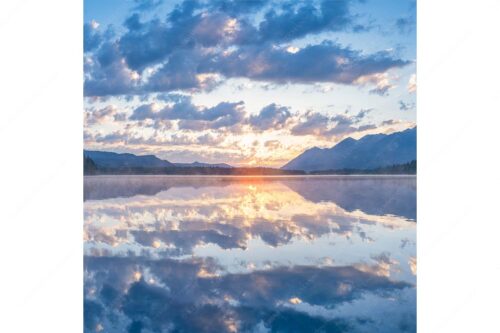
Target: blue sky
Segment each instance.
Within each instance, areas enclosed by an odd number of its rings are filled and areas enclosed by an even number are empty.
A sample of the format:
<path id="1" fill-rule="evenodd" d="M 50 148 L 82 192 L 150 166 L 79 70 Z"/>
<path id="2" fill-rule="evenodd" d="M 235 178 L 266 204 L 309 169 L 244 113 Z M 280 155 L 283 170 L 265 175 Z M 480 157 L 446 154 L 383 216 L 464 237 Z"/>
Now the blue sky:
<path id="1" fill-rule="evenodd" d="M 330 147 L 349 135 L 356 138 L 373 133 L 388 133 L 415 126 L 416 110 L 416 51 L 415 34 L 416 10 L 414 1 L 353 0 L 283 1 L 258 0 L 250 1 L 213 0 L 209 1 L 104 1 L 86 0 L 84 6 L 84 43 L 85 148 L 91 149 L 156 155 L 174 162 L 206 161 L 245 165 L 280 166 L 303 151 L 314 146 Z"/>

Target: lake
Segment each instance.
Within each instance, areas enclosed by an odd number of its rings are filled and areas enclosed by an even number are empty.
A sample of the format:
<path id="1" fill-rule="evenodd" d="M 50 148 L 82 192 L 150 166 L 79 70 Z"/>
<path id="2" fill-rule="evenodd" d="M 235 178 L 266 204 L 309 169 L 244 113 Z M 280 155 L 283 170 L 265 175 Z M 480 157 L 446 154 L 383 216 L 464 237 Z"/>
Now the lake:
<path id="1" fill-rule="evenodd" d="M 85 332 L 306 332 L 416 332 L 416 178 L 412 176 L 285 176 L 272 177 L 160 176 L 92 176 L 84 178 L 84 316 Z"/>

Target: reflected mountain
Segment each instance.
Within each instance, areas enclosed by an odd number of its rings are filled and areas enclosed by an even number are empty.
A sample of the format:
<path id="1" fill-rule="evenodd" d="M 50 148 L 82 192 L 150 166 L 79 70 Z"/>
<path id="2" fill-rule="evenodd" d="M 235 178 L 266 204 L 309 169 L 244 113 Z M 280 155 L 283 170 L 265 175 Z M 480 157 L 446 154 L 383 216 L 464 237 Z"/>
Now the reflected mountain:
<path id="1" fill-rule="evenodd" d="M 203 177 L 191 176 L 187 177 L 167 176 L 128 176 L 86 176 L 84 179 L 84 201 L 91 200 L 103 200 L 107 199 L 132 197 L 138 195 L 144 195 L 153 196 L 162 191 L 166 191 L 174 187 L 188 187 L 197 188 L 211 186 L 224 186 L 229 184 L 231 179 L 226 180 L 220 177 Z"/>
<path id="2" fill-rule="evenodd" d="M 224 187 L 233 184 L 259 184 L 271 182 L 280 182 L 306 199 L 316 203 L 324 201 L 332 202 L 349 211 L 360 210 L 368 214 L 385 215 L 389 214 L 405 217 L 412 220 L 416 220 L 416 178 L 412 176 L 317 176 L 310 177 L 292 176 L 266 177 L 229 177 L 193 176 L 187 177 L 165 176 L 99 176 L 95 177 L 85 177 L 84 184 L 84 200 L 100 200 L 132 197 L 138 195 L 144 195 L 153 196 L 163 191 L 178 187 L 200 188 L 207 187 Z"/>
<path id="3" fill-rule="evenodd" d="M 391 215 L 402 216 L 414 220 L 416 219 L 416 178 L 412 176 L 376 177 L 318 177 L 305 180 L 302 178 L 288 179 L 281 182 L 306 199 L 316 203 L 323 202 L 334 202 L 341 207 L 348 211 L 360 210 L 367 214 L 380 215 Z"/>

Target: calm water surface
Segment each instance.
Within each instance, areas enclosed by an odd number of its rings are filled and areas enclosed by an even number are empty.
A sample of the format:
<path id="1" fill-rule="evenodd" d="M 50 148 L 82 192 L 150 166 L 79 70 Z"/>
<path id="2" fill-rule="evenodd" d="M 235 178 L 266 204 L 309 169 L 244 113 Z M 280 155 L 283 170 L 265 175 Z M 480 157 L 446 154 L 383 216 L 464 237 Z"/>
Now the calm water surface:
<path id="1" fill-rule="evenodd" d="M 85 332 L 218 332 L 416 332 L 416 177 L 357 177 L 329 176 L 307 177 L 241 177 L 95 176 L 84 178 L 84 235 L 85 239 L 84 314 Z"/>

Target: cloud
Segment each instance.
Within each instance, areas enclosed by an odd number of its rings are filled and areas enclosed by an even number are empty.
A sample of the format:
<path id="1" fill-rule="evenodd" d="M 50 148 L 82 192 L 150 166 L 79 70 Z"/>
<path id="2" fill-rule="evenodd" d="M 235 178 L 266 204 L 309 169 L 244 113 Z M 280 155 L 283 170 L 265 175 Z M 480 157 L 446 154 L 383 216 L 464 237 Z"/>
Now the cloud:
<path id="1" fill-rule="evenodd" d="M 132 115 L 129 118 L 129 120 L 138 120 L 153 119 L 157 119 L 158 117 L 158 112 L 159 108 L 158 108 L 157 104 L 151 103 L 152 104 L 147 104 L 141 105 L 134 110 Z"/>
<path id="2" fill-rule="evenodd" d="M 213 0 L 208 4 L 210 9 L 218 10 L 232 15 L 238 16 L 238 15 L 250 13 L 258 10 L 265 6 L 270 0 L 254 0 L 250 1 L 232 0 Z"/>
<path id="3" fill-rule="evenodd" d="M 96 96 L 119 95 L 134 93 L 139 85 L 139 74 L 128 67 L 124 61 L 115 43 L 105 43 L 100 47 L 98 51 L 93 57 L 89 57 L 85 65 L 85 75 L 84 90 L 85 96 Z"/>
<path id="4" fill-rule="evenodd" d="M 249 119 L 249 122 L 254 128 L 262 131 L 272 129 L 280 129 L 284 127 L 291 116 L 291 112 L 290 112 L 288 107 L 280 106 L 274 103 L 273 103 L 266 106 L 261 110 L 259 114 L 251 116 Z"/>
<path id="5" fill-rule="evenodd" d="M 200 63 L 200 71 L 220 73 L 228 78 L 235 77 L 244 77 L 256 80 L 261 80 L 282 83 L 305 83 L 330 82 L 344 84 L 363 84 L 367 82 L 373 82 L 373 79 L 364 79 L 382 73 L 392 68 L 405 66 L 409 62 L 393 58 L 388 52 L 379 52 L 374 54 L 366 55 L 359 52 L 332 42 L 325 41 L 320 44 L 307 46 L 295 52 L 289 52 L 287 48 L 268 45 L 246 46 L 222 55 L 207 57 Z"/>
<path id="6" fill-rule="evenodd" d="M 410 102 L 406 103 L 404 101 L 400 100 L 399 103 L 399 109 L 402 111 L 406 111 L 415 109 L 415 103 Z"/>
<path id="7" fill-rule="evenodd" d="M 180 129 L 200 130 L 209 128 L 216 129 L 224 127 L 228 127 L 239 124 L 244 120 L 245 116 L 244 104 L 242 101 L 238 102 L 222 102 L 213 107 L 195 106 L 188 96 L 176 103 L 167 105 L 161 108 L 155 103 L 141 105 L 134 110 L 128 120 L 179 120 L 178 124 Z"/>
<path id="8" fill-rule="evenodd" d="M 99 33 L 97 29 L 98 29 L 99 25 L 96 21 L 92 21 L 92 22 L 84 24 L 84 52 L 92 51 L 93 50 L 97 48 L 101 43 L 103 39 L 102 35 Z"/>
<path id="9" fill-rule="evenodd" d="M 314 33 L 318 33 L 324 31 L 341 31 L 353 26 L 355 17 L 350 13 L 350 4 L 354 1 L 344 0 L 338 0 L 333 2 L 329 0 L 322 0 L 318 9 L 313 2 L 285 2 L 277 11 L 274 7 L 266 13 L 263 20 L 259 25 L 259 33 L 262 41 L 268 41 L 279 42 L 288 41 Z"/>
<path id="10" fill-rule="evenodd" d="M 388 126 L 398 124 L 401 122 L 399 120 L 391 119 L 387 120 L 385 120 L 381 122 L 381 126 Z"/>
<path id="11" fill-rule="evenodd" d="M 345 114 L 338 114 L 332 117 L 331 116 L 331 121 L 338 123 L 336 124 L 345 125 L 352 125 L 358 123 L 364 119 L 369 113 L 373 111 L 373 109 L 361 109 L 359 112 L 351 116 L 347 115 L 347 111 Z"/>
<path id="12" fill-rule="evenodd" d="M 416 23 L 415 21 L 415 17 L 409 16 L 407 17 L 402 17 L 396 20 L 395 25 L 398 30 L 401 34 L 407 34 L 413 31 L 414 31 Z"/>
<path id="13" fill-rule="evenodd" d="M 163 1 L 164 0 L 134 0 L 135 5 L 132 9 L 132 10 L 139 11 L 148 11 L 153 10 L 157 8 L 162 5 Z"/>
<path id="14" fill-rule="evenodd" d="M 103 43 L 111 41 L 115 36 L 115 31 L 111 25 L 102 30 L 101 24 L 94 20 L 90 20 L 92 21 L 84 23 L 84 53 L 92 52 L 98 50 Z"/>
<path id="15" fill-rule="evenodd" d="M 201 145 L 207 145 L 211 146 L 220 144 L 224 141 L 224 137 L 208 133 L 203 135 L 202 135 L 197 138 L 197 143 Z"/>
<path id="16" fill-rule="evenodd" d="M 311 3 L 302 4 L 298 6 L 292 2 L 285 2 L 278 11 L 271 9 L 264 14 L 264 18 L 257 27 L 250 23 L 251 18 L 248 11 L 261 8 L 268 1 L 220 1 L 204 4 L 193 1 L 186 1 L 176 7 L 165 21 L 155 19 L 143 24 L 138 24 L 138 18 L 137 14 L 132 15 L 126 22 L 125 26 L 130 29 L 119 39 L 120 47 L 130 67 L 136 70 L 143 68 L 148 64 L 164 59 L 175 50 L 184 49 L 190 49 L 197 46 L 211 47 L 226 44 L 232 44 L 238 46 L 256 43 L 277 42 L 289 41 L 313 33 L 318 33 L 326 30 L 335 31 L 343 30 L 352 25 L 354 18 L 349 11 L 351 1 L 342 0 L 333 2 L 326 0 L 321 3 L 319 9 Z M 246 11 L 247 17 L 239 16 Z M 150 0 L 143 3 L 153 3 L 156 1 Z"/>
<path id="17" fill-rule="evenodd" d="M 118 111 L 120 110 L 114 105 L 109 105 L 99 109 L 91 108 L 85 110 L 84 117 L 85 126 L 91 126 L 97 124 L 101 124 L 108 121 L 112 120 L 117 121 L 126 121 L 126 113 Z"/>
<path id="18" fill-rule="evenodd" d="M 388 95 L 388 91 L 396 86 L 391 83 L 391 79 L 388 74 L 389 73 L 378 73 L 367 75 L 362 76 L 357 79 L 356 83 L 362 86 L 369 84 L 375 85 L 375 87 L 368 92 L 371 94 L 376 94 L 382 96 Z"/>
<path id="19" fill-rule="evenodd" d="M 98 325 L 100 321 L 104 315 L 104 307 L 96 301 L 88 299 L 85 299 L 83 308 L 84 310 L 84 327 L 88 330 L 93 332 Z"/>
<path id="20" fill-rule="evenodd" d="M 165 62 L 174 51 L 188 51 L 202 47 L 212 47 L 232 44 L 237 45 L 244 44 L 255 40 L 256 30 L 244 19 L 237 19 L 223 12 L 208 12 L 194 13 L 195 6 L 184 5 L 181 9 L 174 10 L 166 21 L 155 19 L 145 22 L 139 22 L 138 14 L 134 14 L 126 20 L 125 25 L 128 29 L 117 41 L 128 65 L 135 70 L 141 70 L 150 65 Z"/>
<path id="21" fill-rule="evenodd" d="M 206 146 L 202 146 L 201 149 L 183 150 L 169 150 L 162 153 L 168 160 L 183 162 L 202 161 L 208 163 L 224 163 L 228 161 L 233 161 L 231 162 L 236 163 L 243 160 L 247 157 L 243 151 L 235 149 L 229 149 L 225 148 L 217 149 L 207 149 Z M 221 140 L 224 138 L 223 136 Z"/>
<path id="22" fill-rule="evenodd" d="M 376 126 L 371 124 L 361 125 L 356 125 L 361 122 L 371 110 L 370 109 L 361 110 L 355 115 L 340 114 L 330 117 L 319 113 L 311 112 L 306 113 L 302 120 L 291 129 L 291 133 L 294 135 L 311 135 L 328 138 L 338 136 L 344 136 L 351 133 L 363 131 L 376 128 Z"/>
<path id="23" fill-rule="evenodd" d="M 155 96 L 156 100 L 158 100 L 166 102 L 179 103 L 186 99 L 189 96 L 187 95 L 175 93 L 160 93 Z"/>
<path id="24" fill-rule="evenodd" d="M 283 146 L 279 140 L 268 140 L 264 142 L 264 147 L 269 148 L 275 150 L 273 149 L 278 149 L 283 148 Z"/>
<path id="25" fill-rule="evenodd" d="M 84 31 L 86 57 L 84 90 L 86 96 L 101 96 L 176 91 L 209 91 L 221 83 L 223 79 L 240 77 L 280 84 L 287 83 L 306 83 L 313 84 L 321 82 L 354 85 L 362 77 L 384 73 L 390 69 L 404 66 L 410 62 L 395 57 L 385 51 L 369 54 L 329 41 L 301 47 L 280 44 L 311 34 L 316 34 L 325 31 L 342 31 L 352 26 L 355 18 L 350 12 L 350 1 L 323 1 L 317 6 L 311 3 L 300 3 L 284 2 L 280 9 L 274 8 L 262 13 L 263 17 L 257 27 L 252 13 L 244 13 L 244 10 L 256 10 L 264 8 L 265 1 L 248 2 L 244 1 L 219 1 L 212 3 L 186 1 L 174 8 L 164 21 L 157 18 L 142 21 L 140 13 L 134 13 L 123 22 L 126 31 L 117 38 L 112 34 L 100 34 L 92 24 L 85 24 Z M 383 94 L 388 90 L 387 86 L 377 87 L 373 92 Z M 158 0 L 140 2 L 141 6 L 156 5 Z"/>
<path id="26" fill-rule="evenodd" d="M 109 144 L 114 143 L 127 143 L 133 139 L 133 138 L 132 134 L 126 131 L 115 131 L 110 133 L 103 135 L 99 133 L 99 134 L 93 136 L 93 140 L 98 143 L 105 143 Z"/>
<path id="27" fill-rule="evenodd" d="M 409 2 L 408 6 L 408 10 L 407 14 L 400 17 L 396 20 L 394 24 L 396 28 L 399 32 L 401 34 L 408 34 L 414 31 L 415 30 L 416 22 L 416 1 L 413 0 Z"/>
<path id="28" fill-rule="evenodd" d="M 381 85 L 383 86 L 378 86 L 370 90 L 369 93 L 378 95 L 382 96 L 386 96 L 388 94 L 388 90 L 393 87 L 390 85 Z"/>
<path id="29" fill-rule="evenodd" d="M 408 82 L 407 89 L 409 93 L 415 93 L 417 88 L 416 74 L 412 74 Z"/>
<path id="30" fill-rule="evenodd" d="M 119 130 L 104 134 L 97 132 L 92 132 L 88 131 L 84 132 L 84 139 L 87 146 L 96 144 L 107 145 L 127 145 L 128 147 L 149 145 L 150 146 L 163 147 L 167 145 L 170 146 L 186 146 L 191 147 L 221 144 L 225 140 L 224 136 L 208 133 L 198 135 L 179 133 L 168 135 L 155 132 L 149 135 L 145 134 L 137 133 L 125 130 Z"/>
<path id="31" fill-rule="evenodd" d="M 140 22 L 140 18 L 139 14 L 135 13 L 133 15 L 127 18 L 124 22 L 124 26 L 128 29 L 133 31 L 138 30 L 142 28 L 142 23 Z"/>
<path id="32" fill-rule="evenodd" d="M 308 112 L 305 117 L 305 121 L 301 122 L 293 127 L 290 132 L 294 135 L 315 135 L 319 136 L 323 134 L 326 130 L 329 121 L 328 117 L 323 114 Z"/>
<path id="33" fill-rule="evenodd" d="M 176 90 L 201 90 L 210 91 L 221 82 L 214 73 L 201 72 L 197 69 L 202 55 L 194 51 L 177 51 L 170 56 L 167 63 L 160 66 L 150 77 L 147 82 L 142 88 L 143 91 L 152 92 L 166 92 Z"/>

